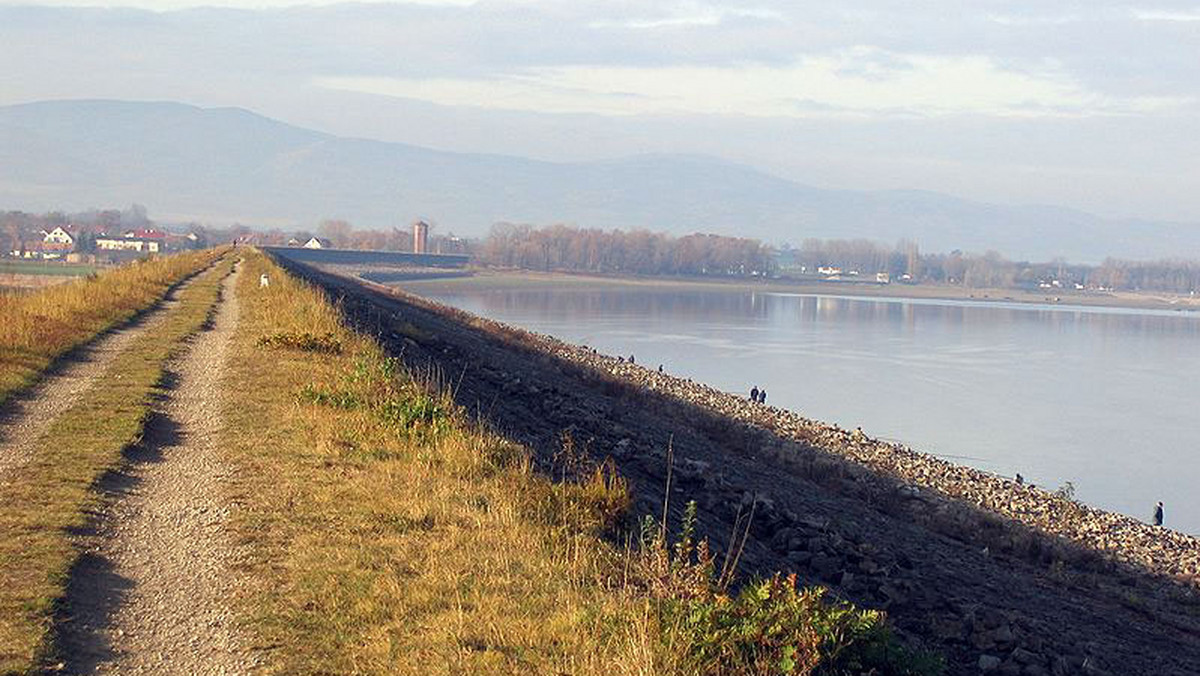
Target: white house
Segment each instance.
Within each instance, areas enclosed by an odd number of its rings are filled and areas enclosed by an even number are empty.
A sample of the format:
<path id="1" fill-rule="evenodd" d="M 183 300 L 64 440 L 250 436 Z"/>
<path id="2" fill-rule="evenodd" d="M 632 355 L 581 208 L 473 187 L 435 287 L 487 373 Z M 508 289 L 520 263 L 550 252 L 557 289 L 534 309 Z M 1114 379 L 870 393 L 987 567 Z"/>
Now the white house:
<path id="1" fill-rule="evenodd" d="M 327 239 L 313 236 L 303 246 L 304 248 L 317 249 L 333 248 L 332 242 Z"/>
<path id="2" fill-rule="evenodd" d="M 57 226 L 52 230 L 44 234 L 43 243 L 58 245 L 64 248 L 69 248 L 74 246 L 75 240 L 71 234 L 61 226 Z"/>

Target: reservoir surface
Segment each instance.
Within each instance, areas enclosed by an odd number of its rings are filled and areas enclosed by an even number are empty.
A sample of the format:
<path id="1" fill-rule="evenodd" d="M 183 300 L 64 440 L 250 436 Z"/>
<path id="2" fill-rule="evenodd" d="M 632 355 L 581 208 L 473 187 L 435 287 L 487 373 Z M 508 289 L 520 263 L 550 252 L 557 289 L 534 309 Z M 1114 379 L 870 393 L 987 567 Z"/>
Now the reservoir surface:
<path id="1" fill-rule="evenodd" d="M 401 287 L 428 298 L 484 316 L 617 355 L 635 356 L 637 363 L 745 395 L 753 386 L 768 391 L 768 402 L 815 419 L 854 429 L 1003 476 L 1023 475 L 1026 481 L 1053 490 L 1071 483 L 1077 500 L 1148 520 L 1158 499 L 1165 502 L 1167 526 L 1200 535 L 1200 378 L 1200 315 L 1183 312 L 899 298 L 854 298 L 690 286 L 493 278 L 399 283 Z"/>

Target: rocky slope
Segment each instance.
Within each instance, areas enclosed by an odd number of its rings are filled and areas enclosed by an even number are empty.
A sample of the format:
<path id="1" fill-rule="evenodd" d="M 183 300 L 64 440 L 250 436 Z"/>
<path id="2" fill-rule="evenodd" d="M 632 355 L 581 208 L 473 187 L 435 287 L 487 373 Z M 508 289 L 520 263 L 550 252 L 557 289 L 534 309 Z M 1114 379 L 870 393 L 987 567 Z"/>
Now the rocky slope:
<path id="1" fill-rule="evenodd" d="M 903 639 L 944 653 L 952 673 L 1047 674 L 1194 674 L 1200 661 L 1200 603 L 1195 590 L 1196 540 L 1083 507 L 1041 491 L 942 462 L 853 431 L 842 430 L 556 340 L 512 328 L 343 277 L 296 268 L 340 299 L 348 316 L 412 366 L 429 369 L 453 386 L 457 401 L 484 422 L 536 450 L 545 466 L 550 466 L 566 432 L 598 457 L 612 456 L 636 492 L 640 512 L 658 513 L 669 482 L 673 515 L 691 498 L 698 502 L 701 521 L 718 550 L 727 550 L 735 526 L 752 516 L 742 567 L 749 574 L 786 569 L 858 603 L 886 610 Z M 668 447 L 674 450 L 668 473 Z"/>

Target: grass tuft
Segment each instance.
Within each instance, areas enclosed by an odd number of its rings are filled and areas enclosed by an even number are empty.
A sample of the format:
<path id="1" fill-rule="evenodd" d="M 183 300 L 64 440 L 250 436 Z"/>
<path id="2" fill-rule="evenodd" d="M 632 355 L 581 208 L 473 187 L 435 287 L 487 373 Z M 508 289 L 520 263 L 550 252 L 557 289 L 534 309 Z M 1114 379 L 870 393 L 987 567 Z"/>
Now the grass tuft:
<path id="1" fill-rule="evenodd" d="M 328 332 L 318 335 L 308 332 L 278 332 L 258 338 L 258 345 L 263 346 L 311 352 L 333 354 L 339 354 L 342 350 L 341 341 L 336 338 L 332 332 Z"/>

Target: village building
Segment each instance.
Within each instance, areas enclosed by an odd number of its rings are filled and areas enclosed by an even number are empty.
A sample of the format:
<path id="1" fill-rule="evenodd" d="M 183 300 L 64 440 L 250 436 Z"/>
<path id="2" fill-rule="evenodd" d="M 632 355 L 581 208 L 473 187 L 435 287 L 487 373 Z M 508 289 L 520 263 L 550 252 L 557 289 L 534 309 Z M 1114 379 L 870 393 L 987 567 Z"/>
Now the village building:
<path id="1" fill-rule="evenodd" d="M 57 226 L 52 230 L 44 234 L 43 243 L 62 246 L 64 247 L 73 248 L 76 242 L 75 237 L 66 229 L 61 226 Z"/>
<path id="2" fill-rule="evenodd" d="M 325 249 L 334 248 L 332 243 L 329 239 L 313 236 L 303 246 L 303 248 L 316 249 Z"/>
<path id="3" fill-rule="evenodd" d="M 158 253 L 165 250 L 163 238 L 99 236 L 95 240 L 97 251 L 134 251 L 140 253 Z"/>
<path id="4" fill-rule="evenodd" d="M 42 241 L 33 243 L 20 250 L 13 250 L 12 255 L 26 258 L 39 259 L 57 259 L 65 257 L 76 249 L 77 235 L 74 226 L 57 226 L 53 229 L 48 231 L 41 231 Z"/>
<path id="5" fill-rule="evenodd" d="M 156 239 L 165 240 L 168 234 L 164 231 L 154 228 L 137 228 L 124 233 L 124 237 L 128 239 Z"/>

